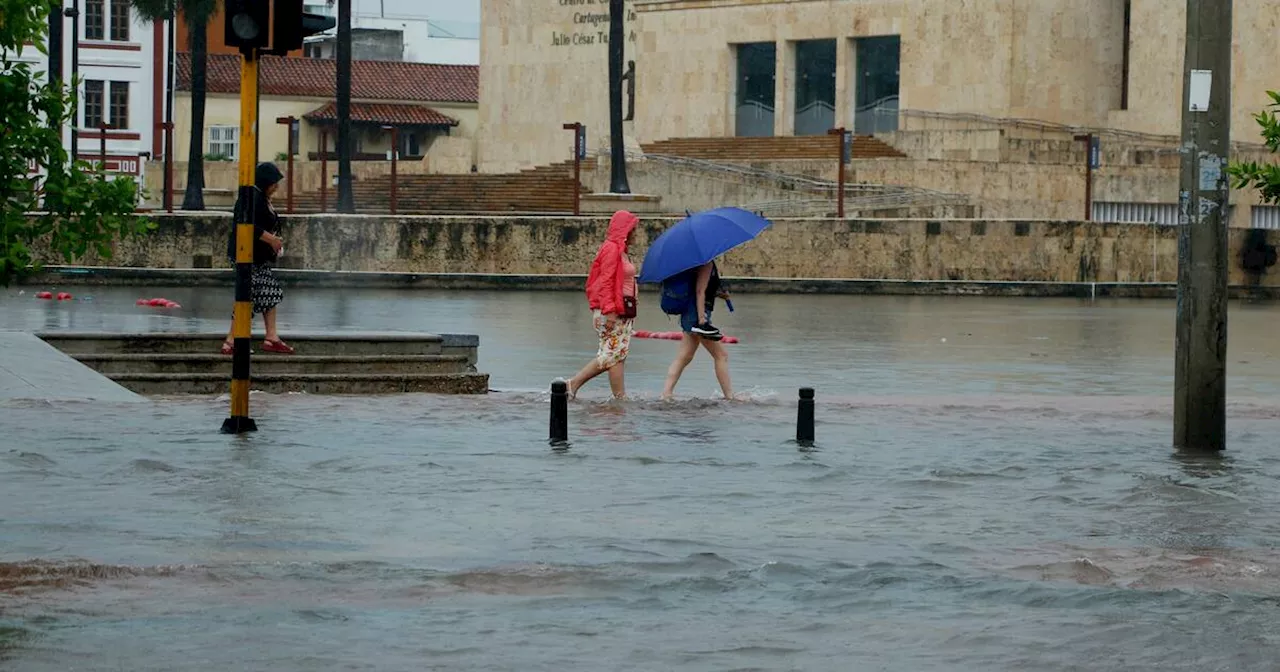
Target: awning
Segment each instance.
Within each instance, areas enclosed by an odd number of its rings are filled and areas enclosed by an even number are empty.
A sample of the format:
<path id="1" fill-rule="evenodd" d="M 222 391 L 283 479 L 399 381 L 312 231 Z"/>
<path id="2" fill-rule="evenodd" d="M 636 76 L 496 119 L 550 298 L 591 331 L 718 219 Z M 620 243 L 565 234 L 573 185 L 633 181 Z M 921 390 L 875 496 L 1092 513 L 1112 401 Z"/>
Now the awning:
<path id="1" fill-rule="evenodd" d="M 458 121 L 427 106 L 411 104 L 381 103 L 366 103 L 352 102 L 350 106 L 350 118 L 354 124 L 382 125 L 402 127 L 437 128 L 445 129 L 459 125 Z M 337 123 L 336 102 L 330 102 L 315 110 L 302 116 L 313 124 L 331 125 Z"/>

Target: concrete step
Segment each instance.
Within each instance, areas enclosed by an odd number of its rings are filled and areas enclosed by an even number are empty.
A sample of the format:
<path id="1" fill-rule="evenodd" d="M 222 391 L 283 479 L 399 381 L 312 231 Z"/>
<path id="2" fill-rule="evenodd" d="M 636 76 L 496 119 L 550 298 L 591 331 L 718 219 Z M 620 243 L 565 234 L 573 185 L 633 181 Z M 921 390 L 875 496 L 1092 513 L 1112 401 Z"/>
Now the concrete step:
<path id="1" fill-rule="evenodd" d="M 284 333 L 281 337 L 296 349 L 296 356 L 350 356 L 467 355 L 470 363 L 475 364 L 479 337 L 472 335 L 409 333 L 337 333 Z M 87 332 L 46 332 L 37 335 L 51 345 L 70 355 L 91 354 L 218 354 L 226 333 L 148 333 L 114 334 Z M 255 336 L 252 341 L 255 356 L 265 354 L 261 349 L 261 336 Z"/>
<path id="2" fill-rule="evenodd" d="M 371 395 L 376 394 L 421 393 L 448 394 L 484 394 L 488 393 L 489 375 L 481 373 L 419 373 L 415 374 L 274 374 L 252 375 L 250 389 L 276 394 L 290 393 Z M 217 374 L 123 373 L 106 376 L 120 385 L 136 393 L 144 395 L 208 395 L 229 393 L 230 375 Z"/>
<path id="3" fill-rule="evenodd" d="M 474 372 L 474 367 L 466 355 L 382 355 L 360 356 L 313 356 L 255 353 L 251 360 L 251 375 L 284 374 L 441 374 Z M 102 374 L 216 374 L 230 380 L 233 358 L 219 354 L 188 353 L 168 354 L 120 354 L 82 353 L 72 355 L 75 359 Z"/>

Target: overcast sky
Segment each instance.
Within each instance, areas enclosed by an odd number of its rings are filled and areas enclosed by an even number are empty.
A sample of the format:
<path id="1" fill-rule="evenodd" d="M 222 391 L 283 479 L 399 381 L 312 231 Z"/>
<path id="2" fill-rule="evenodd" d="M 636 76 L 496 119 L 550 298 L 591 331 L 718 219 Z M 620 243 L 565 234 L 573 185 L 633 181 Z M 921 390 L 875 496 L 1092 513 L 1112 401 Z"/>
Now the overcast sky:
<path id="1" fill-rule="evenodd" d="M 367 16 L 378 16 L 384 11 L 386 17 L 425 18 L 443 21 L 457 21 L 478 22 L 480 13 L 479 0 L 352 0 L 353 11 L 358 15 Z"/>

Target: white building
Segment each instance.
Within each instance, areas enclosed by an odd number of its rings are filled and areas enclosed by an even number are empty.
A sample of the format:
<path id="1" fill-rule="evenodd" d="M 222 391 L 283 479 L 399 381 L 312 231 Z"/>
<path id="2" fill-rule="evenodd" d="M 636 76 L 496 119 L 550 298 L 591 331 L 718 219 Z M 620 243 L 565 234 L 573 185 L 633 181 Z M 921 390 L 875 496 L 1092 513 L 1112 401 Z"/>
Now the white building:
<path id="1" fill-rule="evenodd" d="M 79 108 L 74 129 L 64 130 L 64 145 L 70 152 L 75 132 L 77 157 L 97 164 L 102 157 L 102 124 L 106 124 L 106 168 L 108 172 L 129 174 L 141 179 L 147 160 L 162 160 L 163 132 L 156 126 L 162 121 L 165 101 L 165 59 L 167 28 L 163 21 L 154 25 L 137 20 L 128 0 L 76 0 L 80 12 L 76 30 L 70 17 L 63 17 L 62 79 L 69 84 L 77 73 L 80 79 Z M 33 64 L 37 71 L 48 72 L 48 59 L 34 48 L 26 48 L 19 60 Z"/>
<path id="2" fill-rule="evenodd" d="M 352 0 L 352 24 L 353 60 L 389 60 L 452 65 L 479 65 L 479 27 L 478 2 L 451 0 L 447 2 L 380 0 Z M 308 38 L 304 55 L 317 58 L 334 58 L 336 49 L 336 28 L 326 33 Z M 304 11 L 336 17 L 338 9 L 323 0 L 306 0 Z"/>

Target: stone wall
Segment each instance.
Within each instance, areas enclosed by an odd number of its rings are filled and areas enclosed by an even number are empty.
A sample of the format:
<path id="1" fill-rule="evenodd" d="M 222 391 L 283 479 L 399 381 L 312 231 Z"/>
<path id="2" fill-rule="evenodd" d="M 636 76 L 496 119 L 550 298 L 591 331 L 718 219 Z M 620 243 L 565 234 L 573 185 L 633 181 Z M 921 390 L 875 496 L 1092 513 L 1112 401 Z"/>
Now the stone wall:
<path id="1" fill-rule="evenodd" d="M 726 276 L 774 278 L 1084 282 L 1172 282 L 1176 280 L 1177 230 L 1171 227 L 1099 224 L 1067 221 L 778 219 L 760 238 L 730 253 L 722 263 Z M 607 218 L 496 218 L 349 216 L 287 217 L 285 267 L 337 271 L 517 274 L 585 274 L 607 227 Z M 85 264 L 163 268 L 226 267 L 225 250 L 231 226 L 229 216 L 211 213 L 198 216 L 158 216 L 159 229 L 150 236 L 117 243 L 115 259 L 105 263 L 91 257 Z M 674 219 L 644 219 L 637 237 L 637 262 L 644 250 Z M 1248 284 L 1238 261 L 1246 230 L 1230 231 L 1231 284 Z M 1263 276 L 1263 286 L 1280 286 L 1280 275 Z M 1280 242 L 1280 232 L 1268 232 L 1273 244 Z"/>

